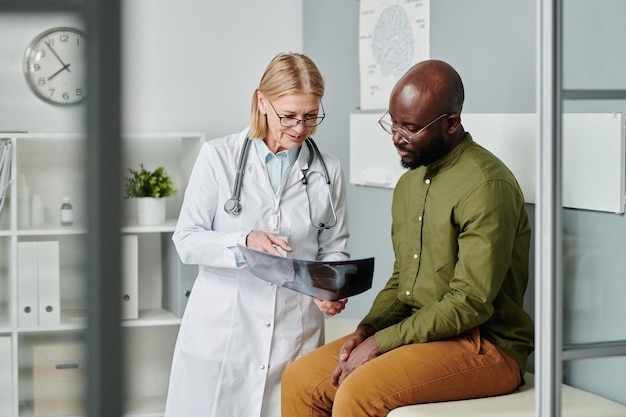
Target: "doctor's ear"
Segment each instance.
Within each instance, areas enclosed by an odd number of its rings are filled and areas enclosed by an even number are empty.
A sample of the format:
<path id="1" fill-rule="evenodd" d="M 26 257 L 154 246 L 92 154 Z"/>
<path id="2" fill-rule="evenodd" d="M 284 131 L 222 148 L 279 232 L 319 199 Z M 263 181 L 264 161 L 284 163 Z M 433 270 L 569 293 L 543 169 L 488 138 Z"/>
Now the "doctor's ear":
<path id="1" fill-rule="evenodd" d="M 257 90 L 256 92 L 258 109 L 263 114 L 267 114 L 267 111 L 265 107 L 266 105 L 266 99 L 261 92 Z"/>

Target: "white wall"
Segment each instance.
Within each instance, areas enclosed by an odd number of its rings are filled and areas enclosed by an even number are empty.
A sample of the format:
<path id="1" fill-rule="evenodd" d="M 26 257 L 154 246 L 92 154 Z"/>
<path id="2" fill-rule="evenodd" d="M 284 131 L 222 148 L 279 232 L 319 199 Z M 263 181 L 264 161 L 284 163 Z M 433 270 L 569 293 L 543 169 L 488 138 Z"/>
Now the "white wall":
<path id="1" fill-rule="evenodd" d="M 302 1 L 276 0 L 266 2 L 243 0 L 222 2 L 195 0 L 125 0 L 123 4 L 123 38 L 122 90 L 124 131 L 200 131 L 211 137 L 242 129 L 248 122 L 252 94 L 265 67 L 279 51 L 302 51 Z M 34 132 L 71 132 L 81 130 L 86 105 L 67 108 L 46 104 L 31 92 L 22 73 L 22 61 L 26 47 L 35 36 L 48 28 L 64 25 L 81 25 L 76 17 L 65 14 L 0 14 L 0 97 L 0 131 L 19 129 Z"/>
<path id="2" fill-rule="evenodd" d="M 125 0 L 123 4 L 124 21 L 123 28 L 124 49 L 123 80 L 124 123 L 128 131 L 144 130 L 191 130 L 205 132 L 209 138 L 241 130 L 248 122 L 252 95 L 265 68 L 273 56 L 282 51 L 302 51 L 302 2 L 291 0 L 260 1 L 256 0 L 221 1 L 189 0 Z"/>

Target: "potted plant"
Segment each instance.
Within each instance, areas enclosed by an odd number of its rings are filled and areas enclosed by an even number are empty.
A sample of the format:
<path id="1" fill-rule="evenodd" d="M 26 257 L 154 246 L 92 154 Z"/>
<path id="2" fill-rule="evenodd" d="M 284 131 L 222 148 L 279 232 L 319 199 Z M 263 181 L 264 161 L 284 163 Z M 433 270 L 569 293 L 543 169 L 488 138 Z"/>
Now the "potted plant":
<path id="1" fill-rule="evenodd" d="M 130 168 L 127 170 L 128 174 L 124 178 L 124 191 L 123 198 L 126 200 L 133 198 L 137 198 L 137 203 L 138 223 L 142 225 L 151 225 L 162 224 L 165 220 L 166 214 L 165 197 L 174 196 L 177 192 L 173 180 L 167 173 L 165 168 L 161 166 L 152 171 L 148 170 L 141 162 L 139 170 Z"/>

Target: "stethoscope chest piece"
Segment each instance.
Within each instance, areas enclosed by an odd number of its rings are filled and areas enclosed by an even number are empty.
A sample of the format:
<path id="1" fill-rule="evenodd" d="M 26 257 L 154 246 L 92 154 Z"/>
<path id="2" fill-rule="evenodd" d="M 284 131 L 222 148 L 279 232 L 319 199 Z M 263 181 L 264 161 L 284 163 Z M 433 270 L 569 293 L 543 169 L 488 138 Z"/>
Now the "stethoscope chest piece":
<path id="1" fill-rule="evenodd" d="M 227 200 L 224 205 L 224 209 L 226 213 L 237 216 L 241 213 L 241 205 L 238 199 L 232 198 L 228 200 Z"/>

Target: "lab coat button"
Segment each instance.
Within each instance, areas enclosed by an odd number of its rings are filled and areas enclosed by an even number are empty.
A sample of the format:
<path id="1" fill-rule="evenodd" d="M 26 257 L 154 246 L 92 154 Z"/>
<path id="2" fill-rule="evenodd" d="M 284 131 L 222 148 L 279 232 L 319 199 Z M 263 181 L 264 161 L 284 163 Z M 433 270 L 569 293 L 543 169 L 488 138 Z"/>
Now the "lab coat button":
<path id="1" fill-rule="evenodd" d="M 262 370 L 263 370 L 267 367 L 265 365 L 261 365 L 258 367 Z"/>
<path id="2" fill-rule="evenodd" d="M 270 326 L 271 328 L 271 323 L 270 322 L 266 322 L 265 325 L 265 326 L 269 328 Z"/>

